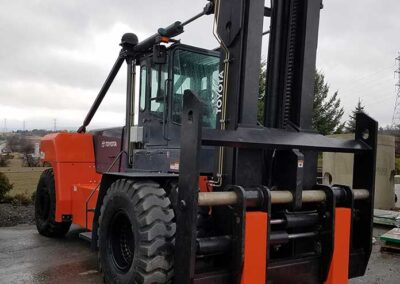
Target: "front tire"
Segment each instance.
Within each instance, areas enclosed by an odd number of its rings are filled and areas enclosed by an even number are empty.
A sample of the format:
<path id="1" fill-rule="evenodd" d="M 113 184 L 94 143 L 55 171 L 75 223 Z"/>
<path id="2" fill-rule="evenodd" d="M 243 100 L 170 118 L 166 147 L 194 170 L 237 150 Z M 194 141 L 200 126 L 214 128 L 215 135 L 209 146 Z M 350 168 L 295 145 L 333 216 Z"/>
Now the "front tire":
<path id="1" fill-rule="evenodd" d="M 56 194 L 55 189 L 54 174 L 52 169 L 46 169 L 41 175 L 38 183 L 37 188 L 35 200 L 35 220 L 37 229 L 40 234 L 49 237 L 55 238 L 64 237 L 69 230 L 71 222 L 55 222 L 56 202 Z"/>
<path id="2" fill-rule="evenodd" d="M 130 180 L 121 179 L 112 184 L 104 198 L 100 213 L 98 233 L 99 241 L 99 264 L 104 276 L 105 283 L 138 283 L 142 284 L 159 283 L 167 283 L 172 280 L 173 272 L 173 245 L 176 227 L 174 220 L 174 213 L 169 199 L 164 189 L 154 182 L 134 182 Z"/>

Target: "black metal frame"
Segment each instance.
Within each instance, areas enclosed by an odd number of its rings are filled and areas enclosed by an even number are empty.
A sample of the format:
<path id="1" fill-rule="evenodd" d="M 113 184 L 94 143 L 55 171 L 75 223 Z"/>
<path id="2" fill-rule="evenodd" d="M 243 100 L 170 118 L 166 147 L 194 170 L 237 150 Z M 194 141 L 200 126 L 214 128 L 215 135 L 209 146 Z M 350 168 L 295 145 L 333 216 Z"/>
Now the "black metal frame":
<path id="1" fill-rule="evenodd" d="M 261 1 L 237 1 L 221 0 L 219 8 L 217 31 L 225 48 L 225 56 L 222 56 L 221 71 L 229 70 L 227 81 L 226 120 L 222 121 L 221 130 L 203 129 L 199 142 L 187 144 L 181 141 L 181 167 L 185 169 L 199 160 L 187 159 L 183 153 L 192 153 L 199 144 L 224 147 L 223 176 L 223 189 L 242 187 L 244 191 L 255 187 L 268 186 L 270 191 L 283 189 L 290 190 L 294 197 L 290 206 L 272 205 L 271 213 L 272 219 L 288 210 L 300 215 L 315 211 L 321 219 L 313 228 L 317 234 L 307 233 L 312 239 L 296 239 L 288 241 L 290 249 L 277 257 L 269 252 L 274 247 L 269 241 L 268 280 L 279 281 L 286 278 L 288 265 L 305 272 L 302 281 L 309 283 L 323 283 L 327 276 L 333 252 L 335 212 L 336 205 L 352 208 L 353 215 L 349 278 L 364 274 L 371 248 L 372 216 L 377 127 L 377 123 L 363 113 L 357 116 L 356 140 L 346 141 L 325 137 L 313 132 L 311 123 L 316 52 L 318 37 L 319 11 L 322 6 L 321 0 L 273 0 L 267 14 L 271 16 L 271 33 L 267 73 L 267 87 L 265 99 L 265 128 L 257 125 L 254 108 L 257 92 L 252 89 L 256 85 L 251 78 L 258 78 L 260 42 L 262 32 L 258 20 L 264 16 Z M 367 189 L 370 194 L 368 199 L 353 202 L 352 190 L 343 186 L 317 186 L 316 178 L 317 154 L 325 151 L 355 153 L 353 188 Z M 189 208 L 196 208 L 198 172 L 180 172 L 181 189 L 193 195 Z M 302 191 L 313 188 L 325 191 L 326 199 L 322 204 L 301 204 Z M 186 249 L 182 242 L 176 241 L 176 259 L 180 265 L 185 265 L 187 271 L 194 271 L 193 257 L 183 253 Z M 192 243 L 189 239 L 195 235 L 196 226 L 190 234 L 181 228 L 192 214 L 183 214 L 177 221 L 177 240 L 186 239 L 186 243 Z M 196 275 L 183 273 L 176 276 L 175 283 L 189 283 L 196 280 Z M 222 217 L 228 224 L 231 217 L 225 208 L 214 212 L 215 218 Z M 238 239 L 240 232 L 235 231 L 233 225 L 224 225 L 225 229 Z M 198 125 L 184 123 L 184 136 L 188 136 L 189 126 L 197 129 Z M 304 228 L 298 227 L 289 230 L 295 235 L 301 236 Z M 309 247 L 314 246 L 307 257 L 303 256 L 305 251 L 298 247 Z M 185 100 L 193 103 L 195 95 L 187 92 Z M 270 225 L 269 236 L 279 232 Z M 185 104 L 184 113 L 193 107 Z M 367 139 L 361 135 L 367 130 L 369 135 Z M 238 259 L 232 258 L 232 263 Z"/>
<path id="2" fill-rule="evenodd" d="M 179 182 L 178 205 L 176 216 L 177 229 L 176 238 L 175 261 L 178 265 L 179 269 L 175 270 L 175 283 L 179 283 L 183 284 L 188 283 L 194 278 L 195 268 L 196 249 L 195 245 L 197 228 L 198 194 L 199 158 L 201 139 L 201 102 L 189 91 L 185 91 L 183 102 L 185 107 L 182 113 L 182 129 L 185 129 L 185 135 L 181 135 L 181 145 L 189 146 L 181 148 L 180 171 Z"/>
<path id="3" fill-rule="evenodd" d="M 356 178 L 353 188 L 360 188 L 367 189 L 370 194 L 368 199 L 353 202 L 352 190 L 348 187 L 337 185 L 331 186 L 314 185 L 313 189 L 323 190 L 327 197 L 323 204 L 311 206 L 302 206 L 298 198 L 294 198 L 293 204 L 284 208 L 302 213 L 301 207 L 305 210 L 314 209 L 318 211 L 322 219 L 319 223 L 318 254 L 298 262 L 298 258 L 285 258 L 278 261 L 270 260 L 268 267 L 269 280 L 287 279 L 281 273 L 287 273 L 286 267 L 291 264 L 298 269 L 306 271 L 305 267 L 310 265 L 314 267 L 306 279 L 310 283 L 322 283 L 326 279 L 333 252 L 334 232 L 334 211 L 337 201 L 339 207 L 351 208 L 354 216 L 352 223 L 352 234 L 350 268 L 349 277 L 363 276 L 370 255 L 372 226 L 372 212 L 374 184 L 373 178 L 364 179 L 362 184 Z M 196 239 L 195 215 L 197 211 L 198 185 L 198 165 L 199 159 L 196 152 L 200 145 L 209 145 L 210 141 L 205 137 L 201 138 L 202 134 L 197 131 L 201 129 L 199 120 L 189 120 L 188 116 L 184 116 L 183 125 L 185 132 L 181 141 L 181 166 L 184 170 L 180 172 L 179 181 L 179 204 L 185 204 L 178 209 L 175 258 L 180 268 L 175 279 L 176 283 L 189 283 L 197 278 L 194 274 L 195 264 L 193 260 L 195 254 L 195 250 L 188 250 L 188 244 L 192 244 Z M 343 147 L 333 148 L 327 148 L 333 152 L 351 152 L 356 153 L 354 172 L 361 176 L 372 175 L 375 161 L 376 147 L 377 123 L 364 114 L 359 114 L 356 121 L 358 132 L 356 140 L 352 141 L 351 145 L 362 145 L 362 148 L 355 146 L 352 152 L 349 145 L 345 143 Z M 236 148 L 257 147 L 268 149 L 274 149 L 280 143 L 274 144 L 254 145 L 251 138 L 238 135 L 234 141 L 221 139 L 217 144 L 214 140 L 212 145 L 227 146 Z M 187 91 L 185 95 L 184 113 L 193 112 L 194 117 L 199 117 L 199 111 L 194 106 L 200 102 L 193 93 Z M 258 204 L 270 199 L 264 194 L 260 194 L 258 203 L 252 205 L 253 209 L 266 210 L 271 216 L 282 211 L 279 207 L 268 209 L 271 205 L 262 207 Z M 243 232 L 232 227 L 230 232 L 234 238 L 239 239 Z M 292 196 L 298 196 L 304 189 L 296 188 Z M 306 145 L 306 149 L 313 149 L 311 145 L 307 145 L 308 139 L 298 144 Z M 367 140 L 360 135 L 368 129 L 369 134 Z M 232 218 L 229 214 L 225 214 L 225 223 Z M 236 258 L 231 258 L 232 263 L 244 260 Z M 295 179 L 300 175 L 295 172 L 295 176 L 291 177 L 289 181 Z M 297 133 L 297 139 L 302 140 L 302 133 Z M 230 186 L 225 190 L 233 190 L 238 186 Z M 268 129 L 255 129 L 260 132 L 264 131 L 268 133 Z M 293 137 L 293 132 L 286 132 L 289 136 Z M 274 230 L 269 229 L 269 235 L 273 234 Z M 216 274 L 215 279 L 219 278 L 222 274 Z M 363 164 L 358 164 L 362 159 L 365 159 Z M 298 157 L 300 151 L 294 150 Z M 295 158 L 294 163 L 298 163 L 299 159 Z M 320 147 L 316 147 L 314 151 L 319 151 Z M 237 204 L 245 204 L 246 200 Z M 203 130 L 204 135 L 209 130 Z M 208 281 L 213 278 L 209 276 Z M 231 273 L 237 270 L 232 269 Z"/>
<path id="4" fill-rule="evenodd" d="M 370 198 L 364 202 L 354 201 L 353 206 L 353 211 L 356 215 L 352 220 L 350 264 L 349 277 L 351 278 L 364 275 L 366 270 L 369 258 L 372 250 L 373 216 L 376 166 L 376 158 L 377 140 L 378 126 L 377 122 L 373 120 L 363 113 L 356 114 L 356 124 L 355 139 L 364 141 L 371 149 L 371 150 L 363 154 L 356 153 L 354 156 L 353 175 L 353 188 L 364 188 L 368 190 L 370 194 Z"/>

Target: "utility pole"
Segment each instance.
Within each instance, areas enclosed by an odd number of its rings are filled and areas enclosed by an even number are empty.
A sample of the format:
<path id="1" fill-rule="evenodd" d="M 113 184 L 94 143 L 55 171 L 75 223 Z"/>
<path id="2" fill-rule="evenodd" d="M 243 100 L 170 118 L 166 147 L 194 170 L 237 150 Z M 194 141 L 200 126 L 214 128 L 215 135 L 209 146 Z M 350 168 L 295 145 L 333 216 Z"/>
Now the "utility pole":
<path id="1" fill-rule="evenodd" d="M 395 88 L 396 97 L 393 115 L 392 120 L 392 128 L 396 129 L 400 128 L 400 51 L 398 57 L 396 57 L 396 66 L 395 75 L 396 79 Z"/>
<path id="2" fill-rule="evenodd" d="M 7 120 L 5 117 L 4 122 L 4 132 L 7 132 Z"/>

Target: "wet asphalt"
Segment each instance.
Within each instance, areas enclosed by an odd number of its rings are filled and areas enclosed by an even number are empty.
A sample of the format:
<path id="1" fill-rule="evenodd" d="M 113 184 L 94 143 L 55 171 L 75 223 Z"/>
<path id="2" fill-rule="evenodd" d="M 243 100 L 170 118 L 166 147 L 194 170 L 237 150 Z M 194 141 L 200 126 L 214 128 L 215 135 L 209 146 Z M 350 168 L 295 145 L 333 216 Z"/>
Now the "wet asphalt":
<path id="1" fill-rule="evenodd" d="M 89 243 L 78 238 L 81 231 L 76 227 L 72 227 L 66 238 L 60 239 L 50 239 L 39 235 L 36 230 L 35 226 L 29 225 L 21 225 L 13 227 L 8 227 L 0 228 L 0 283 L 70 283 L 74 284 L 87 283 L 103 283 L 102 278 L 97 269 L 97 254 L 90 250 Z M 396 254 L 380 253 L 379 239 L 374 246 L 366 276 L 350 280 L 350 284 L 366 283 L 383 284 L 395 284 L 400 283 L 400 254 Z M 388 228 L 376 228 L 373 234 L 377 237 L 388 230 Z"/>
<path id="2" fill-rule="evenodd" d="M 0 283 L 71 283 L 75 284 L 82 283 L 103 283 L 101 275 L 97 270 L 97 254 L 90 250 L 89 243 L 79 239 L 79 229 L 73 227 L 65 238 L 61 239 L 49 239 L 38 234 L 35 226 L 29 225 L 18 225 L 20 226 L 0 228 Z"/>

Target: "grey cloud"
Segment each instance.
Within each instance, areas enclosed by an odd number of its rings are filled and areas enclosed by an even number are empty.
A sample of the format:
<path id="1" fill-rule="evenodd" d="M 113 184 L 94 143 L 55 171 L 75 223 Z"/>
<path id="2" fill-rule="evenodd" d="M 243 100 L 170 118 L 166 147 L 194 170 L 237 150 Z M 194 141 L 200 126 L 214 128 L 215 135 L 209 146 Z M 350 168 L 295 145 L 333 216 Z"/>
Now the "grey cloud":
<path id="1" fill-rule="evenodd" d="M 100 88 L 113 62 L 104 63 L 100 57 L 97 63 L 84 62 L 71 58 L 63 57 L 53 52 L 59 49 L 79 50 L 85 48 L 90 49 L 92 36 L 109 28 L 116 22 L 124 23 L 133 28 L 128 31 L 143 30 L 150 36 L 162 23 L 158 22 L 160 13 L 166 15 L 162 20 L 166 25 L 175 20 L 181 13 L 182 17 L 189 17 L 183 13 L 182 9 L 177 9 L 186 1 L 177 1 L 168 6 L 178 12 L 178 16 L 173 13 L 165 13 L 165 1 L 153 1 L 155 5 L 148 5 L 148 1 L 120 1 L 116 2 L 108 1 L 25 1 L 17 0 L 6 3 L 8 8 L 0 11 L 0 31 L 2 35 L 2 47 L 0 51 L 1 68 L 0 73 L 0 79 L 7 80 L 23 79 L 83 88 Z M 118 53 L 118 42 L 115 42 L 115 58 Z M 118 91 L 123 91 L 123 84 L 116 84 L 120 86 Z M 198 11 L 202 5 L 198 5 Z M 151 13 L 148 12 L 151 6 Z"/>
<path id="2" fill-rule="evenodd" d="M 18 0 L 0 0 L 2 8 L 0 12 L 0 92 L 1 104 L 24 109 L 42 109 L 44 113 L 48 110 L 60 109 L 67 118 L 65 125 L 79 124 L 83 117 L 74 117 L 85 113 L 101 86 L 118 52 L 118 38 L 109 39 L 115 47 L 114 53 L 105 55 L 100 54 L 98 60 L 84 60 L 68 56 L 61 56 L 63 51 L 72 51 L 81 55 L 97 47 L 93 41 L 95 37 L 109 31 L 118 22 L 128 27 L 127 32 L 138 32 L 142 35 L 151 35 L 159 28 L 177 20 L 184 20 L 200 11 L 207 1 L 183 0 L 166 1 L 162 0 L 145 1 L 131 0 L 112 1 L 100 0 L 34 0 L 30 1 Z M 369 0 L 324 0 L 325 7 L 321 13 L 320 40 L 318 54 L 318 68 L 324 72 L 332 90 L 338 89 L 347 113 L 352 109 L 359 96 L 364 98 L 368 112 L 384 124 L 390 122 L 394 97 L 393 76 L 394 58 L 400 47 L 398 12 L 400 3 L 396 0 L 375 1 Z M 180 36 L 183 42 L 210 48 L 218 45 L 212 35 L 212 15 L 198 21 L 186 28 L 187 33 Z M 111 93 L 102 107 L 102 111 L 119 114 L 124 104 L 124 72 L 121 73 Z M 32 83 L 43 86 L 32 90 Z M 67 115 L 69 109 L 73 115 Z M 37 125 L 41 121 L 38 116 Z"/>
<path id="3" fill-rule="evenodd" d="M 323 70 L 333 90 L 338 89 L 347 114 L 353 109 L 358 99 L 361 98 L 366 107 L 367 112 L 379 121 L 382 126 L 391 123 L 395 95 L 394 90 L 394 59 L 400 49 L 400 39 L 397 35 L 400 29 L 400 23 L 397 18 L 400 4 L 397 0 L 375 1 L 369 0 L 365 1 L 359 0 L 355 1 L 335 0 L 333 1 L 324 1 L 325 7 L 321 14 L 320 36 L 318 54 L 318 67 Z"/>

